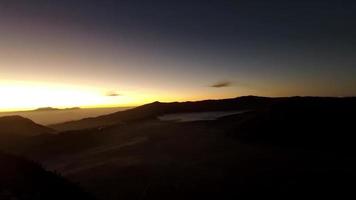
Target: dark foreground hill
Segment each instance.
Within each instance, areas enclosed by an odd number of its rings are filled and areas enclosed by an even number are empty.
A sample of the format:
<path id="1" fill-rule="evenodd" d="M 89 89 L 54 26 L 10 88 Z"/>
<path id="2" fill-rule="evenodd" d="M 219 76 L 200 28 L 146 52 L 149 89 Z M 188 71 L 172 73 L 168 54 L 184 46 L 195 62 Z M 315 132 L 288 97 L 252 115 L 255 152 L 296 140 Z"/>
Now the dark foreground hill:
<path id="1" fill-rule="evenodd" d="M 246 141 L 277 145 L 287 147 L 311 148 L 317 150 L 328 150 L 333 152 L 337 151 L 354 152 L 356 139 L 355 117 L 356 111 L 356 98 L 325 98 L 309 97 L 307 98 L 295 97 L 277 101 L 264 109 L 258 110 L 252 113 L 237 125 L 235 123 L 235 129 L 233 134 Z"/>
<path id="2" fill-rule="evenodd" d="M 50 134 L 54 132 L 54 130 L 50 128 L 37 124 L 34 122 L 26 118 L 19 116 L 8 116 L 4 117 L 0 117 L 0 144 L 4 144 L 13 142 L 30 137 L 36 136 L 44 134 Z"/>
<path id="3" fill-rule="evenodd" d="M 240 105 L 250 105 L 242 108 L 251 111 L 224 117 L 214 121 L 176 122 L 160 121 L 156 118 L 157 114 L 190 111 L 210 111 L 218 108 L 219 102 L 206 103 L 217 107 L 200 107 L 195 103 L 174 103 L 170 104 L 154 103 L 125 112 L 121 112 L 109 115 L 109 119 L 119 116 L 128 123 L 110 121 L 110 125 L 98 128 L 69 131 L 54 135 L 38 137 L 34 140 L 19 144 L 10 150 L 40 161 L 49 169 L 56 170 L 73 181 L 80 182 L 82 186 L 103 200 L 130 199 L 240 199 L 277 197 L 285 199 L 312 197 L 317 198 L 331 197 L 340 199 L 344 197 L 355 198 L 356 160 L 354 143 L 353 118 L 356 113 L 356 98 L 319 98 L 303 97 L 268 99 L 261 98 L 263 103 L 248 103 L 260 98 L 248 97 L 244 104 L 239 104 L 237 100 L 226 100 L 232 104 L 218 109 L 240 109 Z M 93 119 L 93 120 L 104 119 L 108 116 Z M 80 122 L 93 122 L 87 119 Z"/>
<path id="4" fill-rule="evenodd" d="M 19 157 L 6 154 L 0 152 L 0 200 L 61 200 L 65 199 L 88 200 L 93 198 L 72 183 L 60 176 L 51 172 L 45 170 L 38 164 Z"/>

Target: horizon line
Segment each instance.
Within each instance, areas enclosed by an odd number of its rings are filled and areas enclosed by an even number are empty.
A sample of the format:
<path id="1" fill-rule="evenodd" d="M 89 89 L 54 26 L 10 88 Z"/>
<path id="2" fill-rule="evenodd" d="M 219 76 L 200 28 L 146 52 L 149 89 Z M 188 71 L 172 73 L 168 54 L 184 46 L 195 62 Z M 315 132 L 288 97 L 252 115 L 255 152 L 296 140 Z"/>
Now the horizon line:
<path id="1" fill-rule="evenodd" d="M 58 106 L 54 107 L 50 106 L 46 106 L 34 108 L 30 108 L 8 109 L 3 109 L 5 110 L 0 109 L 0 113 L 24 112 L 46 111 L 52 111 L 50 110 L 40 110 L 43 108 L 47 108 L 60 111 L 69 110 L 74 108 L 83 109 L 90 109 L 111 108 L 132 108 L 152 103 L 156 102 L 165 103 L 174 103 L 195 102 L 202 101 L 217 100 L 232 99 L 244 97 L 252 97 L 273 98 L 288 98 L 305 97 L 326 98 L 355 98 L 356 96 L 356 95 L 350 96 L 326 96 L 318 95 L 320 96 L 304 95 L 282 96 L 268 96 L 248 95 L 244 95 L 242 96 L 238 96 L 227 98 L 212 98 L 195 100 L 177 101 L 153 101 L 145 103 L 132 105 L 105 105 L 83 106 Z"/>

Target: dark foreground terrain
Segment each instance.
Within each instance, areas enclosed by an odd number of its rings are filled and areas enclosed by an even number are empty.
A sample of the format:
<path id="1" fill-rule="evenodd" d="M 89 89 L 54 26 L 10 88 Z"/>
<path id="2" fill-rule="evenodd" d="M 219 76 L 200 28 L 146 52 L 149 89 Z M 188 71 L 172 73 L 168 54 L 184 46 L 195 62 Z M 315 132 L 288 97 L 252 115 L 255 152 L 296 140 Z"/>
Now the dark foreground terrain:
<path id="1" fill-rule="evenodd" d="M 57 174 L 44 170 L 40 164 L 27 160 L 23 158 L 2 153 L 0 153 L 0 200 L 46 200 L 51 199 L 55 200 L 72 199 L 85 199 L 89 200 L 93 198 L 78 187 Z"/>
<path id="2" fill-rule="evenodd" d="M 98 199 L 108 200 L 119 199 L 229 199 L 260 197 L 277 197 L 288 199 L 295 197 L 355 197 L 356 156 L 354 121 L 356 112 L 356 98 L 320 98 L 314 97 L 268 98 L 250 96 L 224 100 L 178 103 L 161 103 L 157 102 L 132 109 L 103 116 L 64 123 L 51 126 L 57 133 L 40 134 L 29 137 L 17 138 L 16 142 L 8 143 L 2 149 L 14 154 L 18 154 L 39 162 L 49 170 L 57 171 L 68 179 L 79 184 Z M 174 122 L 157 120 L 160 115 L 174 113 L 216 111 L 239 111 L 245 111 L 238 114 L 227 116 L 211 121 Z"/>

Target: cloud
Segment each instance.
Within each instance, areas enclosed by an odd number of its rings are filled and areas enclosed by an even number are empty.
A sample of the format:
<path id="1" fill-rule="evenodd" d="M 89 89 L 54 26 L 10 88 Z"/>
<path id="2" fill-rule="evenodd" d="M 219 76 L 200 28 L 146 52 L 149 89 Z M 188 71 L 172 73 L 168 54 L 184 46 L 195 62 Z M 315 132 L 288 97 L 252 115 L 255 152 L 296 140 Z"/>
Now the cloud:
<path id="1" fill-rule="evenodd" d="M 114 91 L 110 91 L 106 93 L 105 96 L 112 97 L 120 96 L 122 95 Z"/>
<path id="2" fill-rule="evenodd" d="M 230 87 L 232 84 L 232 82 L 228 81 L 223 81 L 215 83 L 211 85 L 209 86 L 211 87 L 217 88 Z"/>

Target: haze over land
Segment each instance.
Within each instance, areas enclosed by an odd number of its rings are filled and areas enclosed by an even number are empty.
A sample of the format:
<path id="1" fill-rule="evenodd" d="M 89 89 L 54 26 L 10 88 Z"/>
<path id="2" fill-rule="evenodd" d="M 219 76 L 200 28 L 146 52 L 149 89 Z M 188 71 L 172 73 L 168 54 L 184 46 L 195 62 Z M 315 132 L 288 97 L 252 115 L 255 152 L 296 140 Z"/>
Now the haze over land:
<path id="1" fill-rule="evenodd" d="M 0 112 L 0 117 L 5 116 L 19 115 L 30 119 L 39 124 L 46 125 L 81 119 L 83 118 L 94 117 L 119 111 L 129 109 L 125 107 L 116 107 L 112 108 L 88 108 L 66 109 L 47 109 L 49 108 L 43 109 L 43 108 L 31 111 L 8 112 Z"/>

